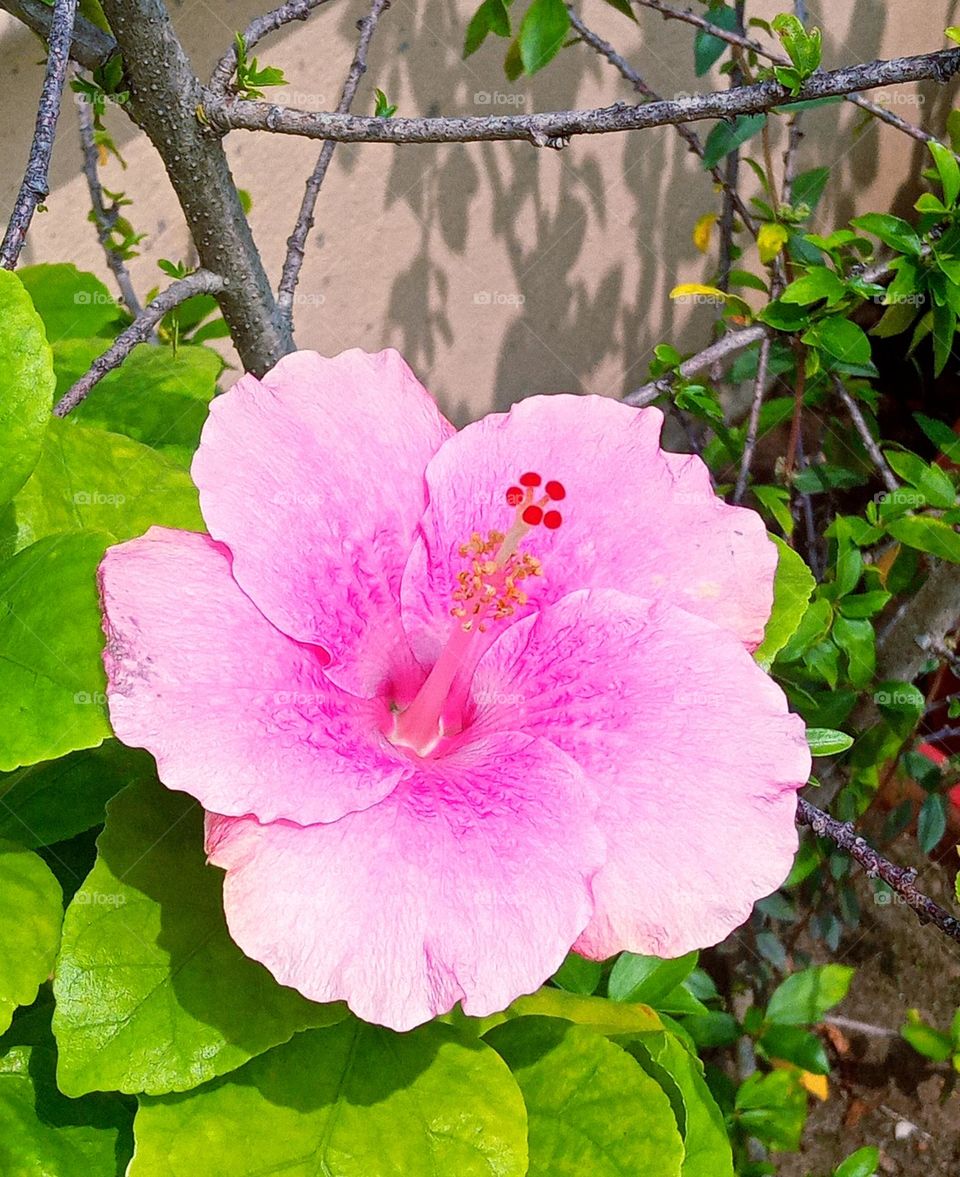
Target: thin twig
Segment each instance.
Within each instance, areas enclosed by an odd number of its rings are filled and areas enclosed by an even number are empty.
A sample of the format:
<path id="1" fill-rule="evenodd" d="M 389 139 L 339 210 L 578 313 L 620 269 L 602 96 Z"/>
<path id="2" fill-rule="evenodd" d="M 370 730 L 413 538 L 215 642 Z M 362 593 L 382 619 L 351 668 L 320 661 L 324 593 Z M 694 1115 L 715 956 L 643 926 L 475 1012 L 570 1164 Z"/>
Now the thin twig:
<path id="1" fill-rule="evenodd" d="M 739 191 L 741 155 L 740 146 L 727 153 L 723 166 L 723 195 L 719 229 L 719 249 L 717 287 L 728 292 L 735 254 L 735 244 L 734 240 L 736 225 L 735 215 L 738 205 L 743 206 Z M 744 83 L 744 72 L 739 58 L 735 54 L 730 77 L 730 87 L 737 87 Z M 735 0 L 734 9 L 737 29 L 742 32 L 744 28 L 746 0 Z"/>
<path id="2" fill-rule="evenodd" d="M 650 102 L 659 102 L 663 99 L 624 58 L 607 42 L 587 26 L 571 5 L 567 5 L 570 22 L 582 40 L 610 62 L 633 88 Z M 737 210 L 746 228 L 756 237 L 757 226 L 745 203 L 717 165 L 709 169 L 709 173 L 717 184 L 723 189 L 725 196 Z M 676 124 L 676 130 L 692 152 L 702 161 L 705 156 L 705 150 L 699 135 L 684 124 Z"/>
<path id="3" fill-rule="evenodd" d="M 75 17 L 70 50 L 70 57 L 85 69 L 92 71 L 105 65 L 119 50 L 112 36 L 95 25 L 78 12 Z M 0 7 L 10 13 L 44 40 L 48 40 L 54 19 L 54 8 L 43 0 L 0 0 Z"/>
<path id="4" fill-rule="evenodd" d="M 758 366 L 741 464 L 735 488 L 731 501 L 736 504 L 741 502 L 746 489 L 757 441 L 761 409 L 765 393 L 772 340 L 767 334 L 763 339 L 759 351 Z"/>
<path id="5" fill-rule="evenodd" d="M 787 444 L 784 469 L 784 478 L 788 485 L 796 462 L 802 424 L 802 418 L 806 385 L 806 349 L 796 336 L 792 341 L 796 358 L 796 374 L 794 400 L 794 409 Z"/>
<path id="6" fill-rule="evenodd" d="M 847 94 L 898 83 L 934 79 L 944 83 L 960 70 L 960 49 L 948 49 L 933 53 L 859 64 L 812 75 L 795 94 L 772 79 L 748 86 L 690 96 L 682 99 L 631 105 L 619 103 L 604 108 L 511 116 L 391 118 L 305 111 L 270 103 L 223 97 L 207 90 L 199 115 L 220 132 L 235 129 L 270 132 L 337 141 L 381 143 L 450 143 L 519 140 L 541 147 L 561 148 L 571 136 L 620 132 L 761 113 L 788 104 Z"/>
<path id="7" fill-rule="evenodd" d="M 49 167 L 69 58 L 77 0 L 56 0 L 50 31 L 45 74 L 28 164 L 0 250 L 0 266 L 9 270 L 15 269 L 34 212 L 49 194 Z"/>
<path id="8" fill-rule="evenodd" d="M 659 0 L 635 0 L 639 5 L 658 12 L 667 20 L 676 20 L 693 26 L 708 34 L 735 46 L 751 51 L 777 65 L 791 65 L 790 58 L 739 32 L 724 29 L 689 9 L 683 10 L 675 8 Z M 920 142 L 940 141 L 935 136 L 910 123 L 882 106 L 856 94 L 843 95 L 845 100 L 858 106 L 873 117 L 890 125 Z"/>
<path id="9" fill-rule="evenodd" d="M 247 26 L 242 35 L 246 50 L 250 51 L 264 38 L 289 23 L 307 20 L 311 12 L 328 0 L 290 0 L 276 8 L 256 18 Z M 236 44 L 232 44 L 219 60 L 210 78 L 209 86 L 211 90 L 222 91 L 226 88 L 237 66 Z"/>
<path id="10" fill-rule="evenodd" d="M 802 798 L 798 798 L 797 822 L 809 826 L 817 836 L 828 838 L 863 867 L 869 878 L 880 878 L 890 886 L 916 913 L 922 923 L 933 923 L 950 938 L 960 942 L 960 921 L 939 904 L 918 890 L 915 884 L 917 873 L 914 869 L 897 866 L 881 855 L 857 834 L 852 823 L 843 823 L 831 817 Z"/>
<path id="11" fill-rule="evenodd" d="M 294 229 L 287 242 L 287 251 L 278 288 L 277 302 L 281 313 L 291 325 L 294 294 L 304 260 L 307 237 L 314 225 L 314 213 L 319 193 L 337 145 L 331 140 L 324 143 L 315 167 L 307 182 Z M 367 67 L 366 61 L 370 43 L 381 15 L 390 5 L 390 0 L 374 0 L 367 16 L 358 22 L 360 34 L 354 56 L 336 110 L 343 115 L 349 111 Z"/>
<path id="12" fill-rule="evenodd" d="M 705 371 L 767 337 L 771 333 L 763 324 L 754 325 L 728 334 L 681 363 L 677 369 L 681 378 L 689 379 Z M 626 403 L 638 407 L 644 407 L 651 404 L 661 396 L 669 392 L 677 379 L 672 373 L 646 384 L 629 393 L 623 398 Z"/>
<path id="13" fill-rule="evenodd" d="M 216 294 L 225 287 L 224 278 L 201 269 L 174 283 L 156 296 L 130 325 L 118 335 L 111 347 L 96 359 L 89 370 L 68 390 L 54 408 L 54 416 L 64 417 L 80 403 L 100 380 L 124 361 L 136 345 L 144 342 L 150 337 L 165 314 L 190 298 L 200 294 Z"/>
<path id="14" fill-rule="evenodd" d="M 99 155 L 94 136 L 94 122 L 91 108 L 84 95 L 79 95 L 78 118 L 84 172 L 89 189 L 98 239 L 104 251 L 108 267 L 112 272 L 126 307 L 134 317 L 141 313 L 142 307 L 135 291 L 122 253 L 111 244 L 111 234 L 120 212 L 115 204 L 108 208 L 105 202 L 103 189 L 99 176 Z"/>
<path id="15" fill-rule="evenodd" d="M 833 379 L 835 390 L 846 408 L 859 435 L 887 490 L 892 493 L 899 490 L 900 486 L 882 453 L 868 426 L 858 405 L 850 395 L 839 376 L 834 375 Z"/>

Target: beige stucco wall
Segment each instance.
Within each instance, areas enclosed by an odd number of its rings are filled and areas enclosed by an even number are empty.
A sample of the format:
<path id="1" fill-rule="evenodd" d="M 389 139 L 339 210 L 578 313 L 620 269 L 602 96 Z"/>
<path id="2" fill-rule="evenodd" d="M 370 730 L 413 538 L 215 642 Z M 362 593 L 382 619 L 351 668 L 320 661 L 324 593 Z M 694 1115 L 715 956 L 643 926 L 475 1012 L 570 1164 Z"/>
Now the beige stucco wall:
<path id="1" fill-rule="evenodd" d="M 692 350 L 709 335 L 710 311 L 670 304 L 666 294 L 675 282 L 700 277 L 709 266 L 691 244 L 692 223 L 715 204 L 709 180 L 670 127 L 637 133 L 576 140 L 563 152 L 541 151 L 521 143 L 450 146 L 339 146 L 322 194 L 296 306 L 297 342 L 330 353 L 349 346 L 399 346 L 457 421 L 538 390 L 583 390 L 619 394 L 644 381 L 651 347 L 664 337 Z M 586 46 L 569 47 L 544 73 L 515 85 L 506 81 L 501 66 L 504 42 L 489 43 L 465 63 L 460 56 L 463 32 L 477 0 L 394 0 L 379 29 L 356 111 L 371 112 L 373 87 L 382 87 L 404 114 L 542 110 L 603 104 L 631 96 L 617 75 Z M 908 210 L 922 149 L 896 131 L 870 122 L 856 135 L 859 112 L 846 104 L 808 113 L 803 165 L 830 164 L 834 179 L 817 221 L 824 230 L 865 208 Z M 826 29 L 825 65 L 940 48 L 944 25 L 957 22 L 960 0 L 840 0 L 810 7 L 811 19 Z M 237 181 L 253 195 L 252 225 L 271 275 L 279 275 L 284 246 L 319 145 L 283 137 L 236 132 L 227 143 Z M 363 0 L 338 0 L 258 48 L 260 60 L 284 67 L 290 83 L 285 100 L 318 109 L 334 106 L 352 51 L 356 20 L 367 8 Z M 115 111 L 108 116 L 128 166 L 109 163 L 103 181 L 133 198 L 131 219 L 148 237 L 131 269 L 140 292 L 164 280 L 155 267 L 157 257 L 189 257 L 189 247 L 176 201 L 151 146 Z M 87 214 L 89 204 L 79 164 L 74 108 L 68 98 L 57 137 L 49 211 L 37 219 L 23 261 L 69 260 L 107 276 Z M 702 88 L 692 72 L 691 30 L 644 11 L 637 27 L 600 0 L 584 0 L 583 17 L 610 39 L 665 97 Z M 4 205 L 10 206 L 25 158 L 42 74 L 38 42 L 11 19 L 1 15 Z M 237 29 L 270 0 L 185 0 L 171 5 L 181 37 L 204 77 Z M 953 93 L 926 85 L 888 90 L 884 99 L 906 118 L 942 129 Z M 789 5 L 754 0 L 749 11 L 768 17 Z"/>

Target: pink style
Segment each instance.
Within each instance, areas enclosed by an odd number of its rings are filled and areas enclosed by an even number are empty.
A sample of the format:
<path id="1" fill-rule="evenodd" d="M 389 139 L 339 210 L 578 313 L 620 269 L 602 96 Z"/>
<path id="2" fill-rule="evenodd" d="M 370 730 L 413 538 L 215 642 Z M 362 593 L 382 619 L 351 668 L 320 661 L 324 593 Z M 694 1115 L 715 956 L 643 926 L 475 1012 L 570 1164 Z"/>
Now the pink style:
<path id="1" fill-rule="evenodd" d="M 214 401 L 192 469 L 209 535 L 158 528 L 107 551 L 101 569 L 111 721 L 121 741 L 151 750 L 164 784 L 195 796 L 205 810 L 209 861 L 225 870 L 224 907 L 232 938 L 282 983 L 321 1003 L 344 999 L 361 1018 L 405 1031 L 461 1003 L 467 1015 L 489 1015 L 545 982 L 571 949 L 600 960 L 624 949 L 670 957 L 722 940 L 788 874 L 796 847 L 795 798 L 811 767 L 802 723 L 752 658 L 772 606 L 776 553 L 758 516 L 717 499 L 701 460 L 660 450 L 661 413 L 594 396 L 536 396 L 455 432 L 398 353 L 349 351 L 331 359 L 306 351 L 287 356 L 261 380 L 248 375 Z"/>

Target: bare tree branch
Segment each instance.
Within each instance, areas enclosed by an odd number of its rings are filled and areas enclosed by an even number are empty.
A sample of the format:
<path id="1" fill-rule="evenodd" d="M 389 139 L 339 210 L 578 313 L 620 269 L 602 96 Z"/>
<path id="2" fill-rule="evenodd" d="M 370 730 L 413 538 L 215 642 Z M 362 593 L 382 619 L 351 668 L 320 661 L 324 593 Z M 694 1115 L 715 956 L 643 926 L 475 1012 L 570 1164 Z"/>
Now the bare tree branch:
<path id="1" fill-rule="evenodd" d="M 107 207 L 99 174 L 99 158 L 94 136 L 94 122 L 90 104 L 81 100 L 78 104 L 78 116 L 83 168 L 90 194 L 98 239 L 104 251 L 108 266 L 113 274 L 127 309 L 135 316 L 141 313 L 142 307 L 134 289 L 130 275 L 122 255 L 111 243 L 111 234 L 120 211 L 113 205 Z"/>
<path id="2" fill-rule="evenodd" d="M 116 42 L 110 35 L 77 13 L 75 19 L 69 56 L 85 69 L 92 71 L 106 64 L 117 52 Z M 46 41 L 49 36 L 54 17 L 54 8 L 40 0 L 0 0 L 0 7 L 14 16 Z"/>
<path id="3" fill-rule="evenodd" d="M 895 83 L 934 79 L 945 83 L 960 69 L 960 49 L 947 49 L 933 53 L 865 63 L 812 75 L 795 95 L 774 80 L 717 92 L 710 92 L 676 100 L 633 105 L 618 103 L 606 108 L 512 116 L 383 118 L 305 111 L 276 104 L 223 97 L 206 92 L 202 115 L 217 130 L 264 131 L 345 142 L 420 143 L 522 140 L 540 147 L 562 147 L 571 136 L 639 130 L 709 119 L 728 119 L 739 115 L 765 112 L 780 106 L 871 89 Z M 112 9 L 119 0 L 111 0 Z"/>
<path id="4" fill-rule="evenodd" d="M 839 376 L 835 375 L 833 379 L 835 390 L 848 412 L 859 435 L 887 490 L 892 493 L 899 489 L 899 484 L 882 453 L 868 426 L 858 405 L 850 395 Z"/>
<path id="5" fill-rule="evenodd" d="M 125 107 L 151 140 L 161 156 L 180 203 L 203 267 L 225 279 L 218 300 L 245 369 L 260 376 L 293 348 L 292 335 L 278 312 L 270 283 L 255 244 L 220 141 L 203 126 L 197 116 L 202 91 L 174 31 L 163 0 L 102 0 L 103 7 L 123 54 L 130 97 Z"/>
<path id="6" fill-rule="evenodd" d="M 615 49 L 587 26 L 577 12 L 568 3 L 567 8 L 571 24 L 583 41 L 608 60 L 633 87 L 649 101 L 656 102 L 662 101 L 661 97 Z M 709 173 L 725 193 L 738 212 L 745 225 L 755 237 L 757 230 L 756 225 L 748 209 L 736 190 L 729 182 L 718 166 L 709 169 Z M 692 129 L 681 123 L 676 125 L 676 130 L 699 160 L 704 160 L 705 152 L 700 137 Z"/>
<path id="7" fill-rule="evenodd" d="M 287 242 L 287 251 L 278 288 L 278 306 L 292 329 L 292 311 L 294 294 L 304 260 L 307 237 L 313 227 L 316 203 L 336 146 L 335 142 L 328 141 L 323 144 L 316 166 L 307 182 L 294 230 Z M 367 66 L 366 61 L 370 43 L 381 15 L 390 5 L 390 0 L 374 0 L 369 14 L 359 22 L 360 35 L 355 53 L 337 107 L 337 113 L 345 113 L 349 111 Z"/>
<path id="8" fill-rule="evenodd" d="M 960 942 L 960 921 L 940 905 L 919 890 L 915 884 L 917 873 L 914 869 L 897 866 L 874 850 L 855 830 L 852 824 L 839 822 L 802 798 L 798 798 L 797 822 L 809 826 L 817 836 L 828 838 L 860 864 L 870 878 L 881 878 L 914 910 L 922 923 L 932 923 L 951 939 Z"/>
<path id="9" fill-rule="evenodd" d="M 754 387 L 754 392 L 748 422 L 745 444 L 738 477 L 731 501 L 740 504 L 746 489 L 758 436 L 760 413 L 766 389 L 770 353 L 772 342 L 770 335 L 765 335 L 759 350 L 758 367 Z"/>
<path id="10" fill-rule="evenodd" d="M 685 379 L 689 379 L 709 369 L 714 365 L 730 358 L 771 334 L 771 330 L 762 324 L 756 324 L 749 327 L 729 333 L 683 362 L 679 366 L 679 375 Z M 629 393 L 623 399 L 627 403 L 640 408 L 652 403 L 659 397 L 669 392 L 675 382 L 675 378 L 672 374 L 646 384 Z"/>
<path id="11" fill-rule="evenodd" d="M 56 0 L 51 23 L 45 74 L 28 164 L 0 250 L 0 266 L 9 270 L 15 269 L 35 210 L 49 194 L 49 167 L 68 64 L 77 0 Z"/>
<path id="12" fill-rule="evenodd" d="M 246 50 L 251 50 L 264 38 L 289 23 L 307 20 L 311 12 L 328 0 L 288 0 L 288 2 L 253 20 L 242 33 Z M 222 92 L 226 88 L 237 66 L 236 45 L 231 45 L 230 49 L 219 60 L 210 79 L 209 86 L 211 90 Z"/>
<path id="13" fill-rule="evenodd" d="M 155 297 L 126 329 L 119 334 L 110 348 L 96 359 L 89 370 L 65 393 L 53 410 L 55 416 L 64 417 L 78 405 L 98 382 L 111 371 L 120 366 L 135 346 L 148 340 L 166 313 L 195 295 L 221 293 L 226 283 L 222 277 L 201 269 L 174 283 Z"/>

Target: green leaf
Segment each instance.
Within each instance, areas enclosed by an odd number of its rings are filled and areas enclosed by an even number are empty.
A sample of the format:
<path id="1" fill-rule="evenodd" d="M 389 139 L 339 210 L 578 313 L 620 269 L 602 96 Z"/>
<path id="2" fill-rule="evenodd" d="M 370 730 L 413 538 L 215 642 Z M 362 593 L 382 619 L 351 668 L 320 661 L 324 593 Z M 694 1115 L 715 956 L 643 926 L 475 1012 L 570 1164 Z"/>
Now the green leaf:
<path id="1" fill-rule="evenodd" d="M 6 771 L 96 745 L 111 734 L 104 709 L 105 678 L 101 658 L 103 639 L 95 576 L 108 537 L 96 531 L 46 537 L 0 565 L 0 711 L 5 717 L 0 729 L 0 771 Z"/>
<path id="2" fill-rule="evenodd" d="M 846 364 L 855 365 L 869 364 L 871 360 L 871 348 L 869 339 L 862 329 L 850 320 L 837 316 L 833 316 L 818 321 L 811 325 L 802 337 L 803 342 L 813 347 L 817 347 Z"/>
<path id="3" fill-rule="evenodd" d="M 754 658 L 764 670 L 768 670 L 777 656 L 797 631 L 808 607 L 808 603 L 816 583 L 812 574 L 802 558 L 780 539 L 772 536 L 779 553 L 774 585 L 774 602 L 772 612 L 765 629 L 763 642 L 754 653 Z"/>
<path id="4" fill-rule="evenodd" d="M 152 757 L 141 749 L 128 748 L 115 740 L 106 740 L 99 747 L 71 753 L 58 759 L 31 765 L 0 776 L 0 838 L 8 838 L 26 847 L 35 848 L 68 839 L 103 822 L 107 801 L 131 781 L 152 779 L 156 773 Z"/>
<path id="5" fill-rule="evenodd" d="M 546 1017 L 562 1019 L 578 1025 L 588 1027 L 598 1033 L 613 1036 L 660 1030 L 664 1027 L 661 1020 L 649 1005 L 611 1001 L 602 997 L 576 994 L 559 989 L 545 987 L 532 994 L 516 999 L 506 1010 L 478 1021 L 481 1036 L 495 1026 L 514 1019 L 528 1017 Z"/>
<path id="6" fill-rule="evenodd" d="M 806 204 L 812 211 L 818 205 L 829 177 L 831 168 L 827 167 L 817 167 L 799 174 L 795 179 L 792 186 L 792 197 L 794 204 Z"/>
<path id="7" fill-rule="evenodd" d="M 234 1073 L 185 1096 L 143 1100 L 135 1122 L 136 1152 L 128 1177 L 197 1177 L 202 1174 L 256 1177 L 269 1173 L 291 1177 L 417 1177 L 522 1177 L 527 1171 L 526 1115 L 518 1086 L 497 1054 L 480 1040 L 461 1038 L 447 1026 L 432 1024 L 402 1035 L 350 1018 L 333 1027 L 300 1034 Z"/>
<path id="8" fill-rule="evenodd" d="M 906 716 L 911 727 L 919 720 L 925 709 L 926 701 L 922 692 L 913 684 L 895 681 L 886 681 L 879 684 L 873 695 L 873 700 L 881 712 L 888 717 Z"/>
<path id="9" fill-rule="evenodd" d="M 118 542 L 141 534 L 154 524 L 189 530 L 204 531 L 196 490 L 187 472 L 154 450 L 127 437 L 54 419 L 50 424 L 39 463 L 11 506 L 17 531 L 15 543 L 17 550 L 51 534 L 79 529 L 100 530 Z"/>
<path id="10" fill-rule="evenodd" d="M 950 1036 L 939 1031 L 925 1022 L 916 1009 L 909 1009 L 905 1023 L 900 1030 L 901 1035 L 914 1050 L 935 1062 L 943 1062 L 950 1058 L 953 1053 L 953 1043 Z"/>
<path id="11" fill-rule="evenodd" d="M 53 402 L 54 380 L 51 353 L 44 334 L 43 324 L 17 275 L 5 270 L 0 275 L 0 504 L 6 503 L 25 482 L 39 457 Z"/>
<path id="12" fill-rule="evenodd" d="M 695 951 L 680 957 L 668 960 L 652 956 L 624 952 L 616 960 L 608 980 L 608 993 L 612 1000 L 626 1002 L 641 1002 L 656 1008 L 658 1002 L 677 987 L 697 965 L 699 953 Z"/>
<path id="13" fill-rule="evenodd" d="M 684 1157 L 680 1172 L 682 1177 L 733 1177 L 733 1164 L 730 1146 L 723 1116 L 704 1078 L 703 1063 L 689 1053 L 677 1038 L 670 1034 L 643 1034 L 626 1047 L 640 1065 L 661 1087 L 669 1098 L 679 1130 L 684 1142 Z"/>
<path id="14" fill-rule="evenodd" d="M 846 653 L 848 660 L 848 671 L 851 682 L 855 687 L 863 688 L 871 681 L 875 673 L 876 657 L 876 645 L 875 632 L 872 624 L 869 620 L 851 619 L 839 615 L 835 620 L 833 628 L 833 638 L 839 648 Z"/>
<path id="15" fill-rule="evenodd" d="M 47 337 L 51 344 L 70 338 L 103 337 L 101 351 L 106 349 L 109 340 L 123 321 L 130 319 L 104 284 L 94 274 L 78 270 L 73 264 L 43 264 L 21 268 L 17 273 L 31 297 L 45 327 Z"/>
<path id="16" fill-rule="evenodd" d="M 588 960 L 571 951 L 552 979 L 560 988 L 569 992 L 582 995 L 590 995 L 594 993 L 599 984 L 603 971 L 602 962 Z"/>
<path id="17" fill-rule="evenodd" d="M 63 913 L 61 889 L 49 868 L 37 854 L 12 843 L 0 841 L 0 1034 L 7 1029 L 17 1006 L 30 1005 L 36 997 L 40 985 L 50 975 L 58 946 Z"/>
<path id="18" fill-rule="evenodd" d="M 944 195 L 944 203 L 948 206 L 954 205 L 960 192 L 960 167 L 954 154 L 940 143 L 933 141 L 928 141 L 928 146 L 934 159 L 940 179 Z"/>
<path id="19" fill-rule="evenodd" d="M 169 348 L 143 344 L 134 349 L 121 366 L 107 375 L 70 415 L 68 421 L 95 426 L 131 437 L 153 448 L 171 452 L 176 460 L 182 460 L 184 452 L 193 454 L 224 362 L 210 347 L 180 346 L 175 353 Z"/>
<path id="20" fill-rule="evenodd" d="M 831 729 L 815 728 L 808 728 L 806 732 L 806 739 L 813 756 L 820 757 L 838 754 L 850 748 L 854 742 L 852 737 L 843 732 Z"/>
<path id="21" fill-rule="evenodd" d="M 879 1149 L 873 1146 L 868 1146 L 859 1150 L 844 1160 L 834 1171 L 833 1177 L 874 1177 L 878 1171 L 879 1161 Z"/>
<path id="22" fill-rule="evenodd" d="M 518 41 L 520 57 L 525 74 L 531 75 L 541 69 L 559 52 L 570 28 L 569 14 L 563 0 L 534 0 L 525 15 L 520 28 Z"/>
<path id="23" fill-rule="evenodd" d="M 495 1028 L 486 1038 L 507 1063 L 521 1088 L 529 1117 L 530 1177 L 582 1177 L 586 1174 L 627 1174 L 648 1177 L 677 1177 L 681 1170 L 683 1145 L 669 1099 L 658 1084 L 622 1048 L 584 1028 L 549 1019 L 527 1018 Z"/>
<path id="24" fill-rule="evenodd" d="M 891 521 L 887 528 L 892 536 L 908 546 L 955 563 L 960 563 L 960 536 L 954 527 L 939 518 L 917 515 L 908 515 Z"/>
<path id="25" fill-rule="evenodd" d="M 509 37 L 511 30 L 509 13 L 504 0 L 483 0 L 468 25 L 466 33 L 463 54 L 465 59 L 477 50 L 490 33 L 503 37 Z"/>
<path id="26" fill-rule="evenodd" d="M 792 975 L 780 984 L 771 997 L 766 1010 L 766 1021 L 785 1025 L 809 1025 L 819 1022 L 825 1012 L 843 1000 L 849 988 L 854 972 L 853 968 L 836 964 L 814 966 Z"/>
<path id="27" fill-rule="evenodd" d="M 0 1169 L 6 1177 L 115 1177 L 125 1166 L 130 1155 L 132 1111 L 125 1100 L 96 1094 L 80 1100 L 68 1099 L 57 1090 L 54 1077 L 55 1063 L 53 1051 L 42 1047 L 16 1046 L 0 1058 Z"/>
<path id="28" fill-rule="evenodd" d="M 915 230 L 903 219 L 891 214 L 869 213 L 852 219 L 850 224 L 876 237 L 891 248 L 899 252 L 917 256 L 921 253 L 921 241 Z"/>
<path id="29" fill-rule="evenodd" d="M 798 1149 L 806 1114 L 806 1096 L 801 1086 L 789 1071 L 779 1070 L 768 1074 L 754 1073 L 737 1089 L 735 1101 L 735 1120 L 746 1134 L 753 1136 L 774 1149 L 793 1151 Z"/>
<path id="30" fill-rule="evenodd" d="M 760 1038 L 758 1044 L 769 1058 L 785 1060 L 812 1074 L 825 1075 L 830 1073 L 830 1063 L 823 1044 L 817 1035 L 799 1026 L 783 1025 L 773 1025 L 766 1030 Z"/>
<path id="31" fill-rule="evenodd" d="M 781 294 L 781 301 L 805 306 L 825 299 L 828 306 L 833 306 L 847 295 L 847 286 L 834 271 L 824 266 L 815 266 L 808 269 L 807 273 L 790 283 Z"/>
<path id="32" fill-rule="evenodd" d="M 891 467 L 902 479 L 922 492 L 924 501 L 931 506 L 946 509 L 956 506 L 957 492 L 948 475 L 939 467 L 929 464 L 916 455 L 904 450 L 889 449 L 884 451 L 884 455 Z"/>
<path id="33" fill-rule="evenodd" d="M 915 413 L 913 417 L 926 435 L 951 462 L 960 463 L 960 437 L 944 422 L 931 418 L 920 413 Z"/>
<path id="34" fill-rule="evenodd" d="M 763 114 L 737 116 L 734 120 L 717 122 L 711 130 L 704 144 L 703 166 L 707 171 L 714 167 L 731 152 L 750 139 L 762 129 L 767 116 Z"/>
<path id="35" fill-rule="evenodd" d="M 946 800 L 941 794 L 930 794 L 925 799 L 920 809 L 918 820 L 917 837 L 921 850 L 927 854 L 931 853 L 943 837 L 947 829 Z"/>
<path id="36" fill-rule="evenodd" d="M 736 1020 L 731 1014 L 720 1011 L 711 1011 L 705 1014 L 684 1018 L 683 1025 L 695 1042 L 698 1048 L 702 1049 L 732 1045 L 740 1035 L 740 1029 Z"/>
<path id="37" fill-rule="evenodd" d="M 728 48 L 728 42 L 698 28 L 694 41 L 694 50 L 695 72 L 698 77 L 707 73 Z M 726 31 L 734 31 L 738 24 L 737 14 L 735 8 L 724 3 L 713 2 L 704 15 L 710 23 Z"/>
<path id="38" fill-rule="evenodd" d="M 866 618 L 874 616 L 884 608 L 892 598 L 892 593 L 882 590 L 875 590 L 852 595 L 844 596 L 839 603 L 839 610 L 843 616 L 850 618 Z"/>
<path id="39" fill-rule="evenodd" d="M 57 1004 L 53 1022 L 60 1053 L 58 1074 L 61 1089 L 70 1096 L 101 1089 L 155 1093 L 186 1090 L 234 1068 L 307 1027 L 325 1025 L 345 1015 L 342 1005 L 320 1006 L 277 984 L 262 965 L 245 957 L 229 937 L 223 915 L 221 874 L 205 864 L 201 811 L 192 799 L 154 783 L 130 785 L 109 804 L 96 864 L 68 908 L 54 985 Z"/>

